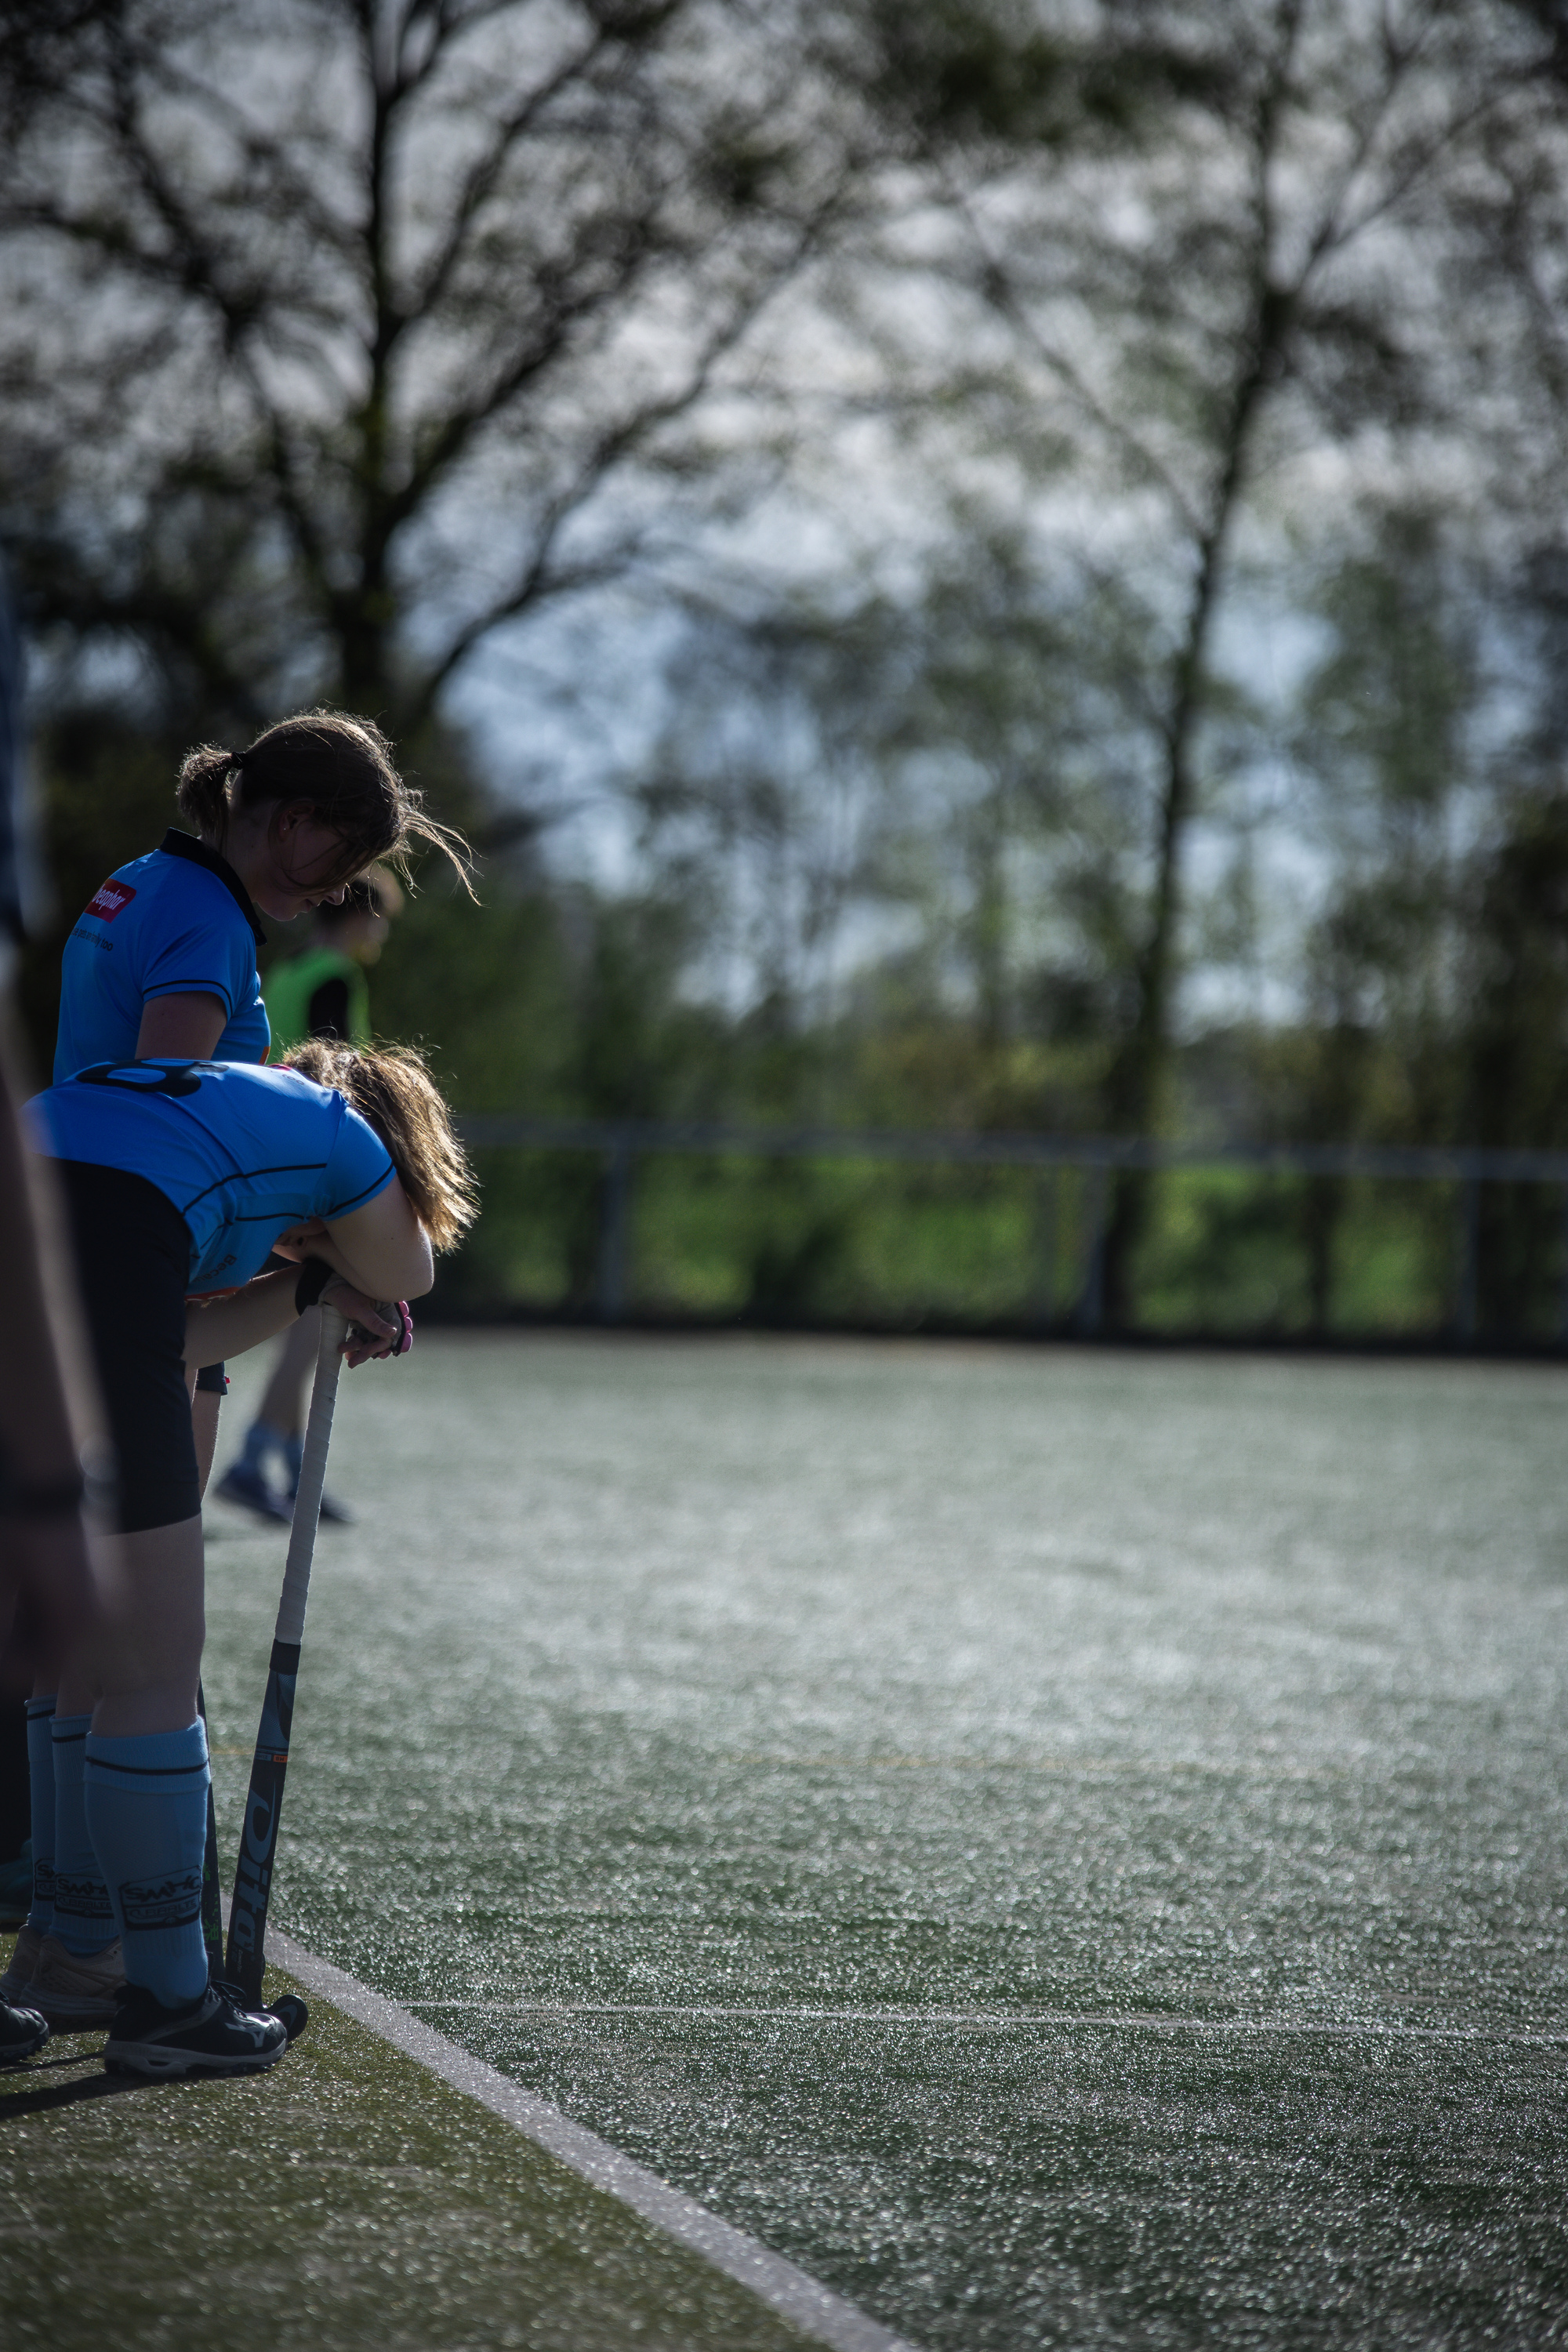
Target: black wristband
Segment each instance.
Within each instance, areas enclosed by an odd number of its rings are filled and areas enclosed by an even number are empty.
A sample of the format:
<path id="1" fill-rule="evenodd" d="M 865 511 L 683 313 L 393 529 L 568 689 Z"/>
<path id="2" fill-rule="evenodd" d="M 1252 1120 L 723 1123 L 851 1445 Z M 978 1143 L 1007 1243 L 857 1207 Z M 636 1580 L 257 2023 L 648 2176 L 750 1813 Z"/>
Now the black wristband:
<path id="1" fill-rule="evenodd" d="M 301 1315 L 310 1307 L 318 1303 L 326 1286 L 336 1278 L 335 1270 L 326 1261 L 308 1256 L 301 1265 L 295 1293 L 296 1311 Z"/>

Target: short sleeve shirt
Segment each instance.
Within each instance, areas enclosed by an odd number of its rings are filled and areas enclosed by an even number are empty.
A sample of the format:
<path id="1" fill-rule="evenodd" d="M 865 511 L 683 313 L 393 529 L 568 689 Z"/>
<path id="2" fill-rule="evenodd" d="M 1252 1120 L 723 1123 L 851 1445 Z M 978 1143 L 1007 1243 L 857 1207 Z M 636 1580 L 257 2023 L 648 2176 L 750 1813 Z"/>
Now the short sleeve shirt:
<path id="1" fill-rule="evenodd" d="M 282 1051 L 310 1035 L 338 1034 L 360 1045 L 370 1043 L 369 992 L 363 968 L 352 958 L 329 947 L 316 947 L 273 964 L 264 981 L 267 1009 L 275 1042 Z"/>
<path id="2" fill-rule="evenodd" d="M 313 1216 L 331 1222 L 375 1199 L 395 1174 L 386 1147 L 341 1093 L 319 1087 L 291 1070 L 240 1064 L 149 1059 L 89 1068 L 36 1096 L 27 1108 L 37 1147 L 52 1157 L 119 1168 L 152 1181 L 175 1206 L 192 1233 L 190 1290 L 237 1287 L 259 1271 L 279 1234 Z"/>
<path id="3" fill-rule="evenodd" d="M 58 1083 L 88 1066 L 133 1059 L 144 1005 L 153 997 L 188 992 L 210 993 L 222 1001 L 226 1019 L 213 1057 L 236 1062 L 264 1062 L 269 1046 L 269 1031 L 258 978 L 256 950 L 266 940 L 245 887 L 227 862 L 193 836 L 171 828 L 158 849 L 122 866 L 100 886 L 69 935 L 63 958 L 61 1009 L 53 1075 Z"/>

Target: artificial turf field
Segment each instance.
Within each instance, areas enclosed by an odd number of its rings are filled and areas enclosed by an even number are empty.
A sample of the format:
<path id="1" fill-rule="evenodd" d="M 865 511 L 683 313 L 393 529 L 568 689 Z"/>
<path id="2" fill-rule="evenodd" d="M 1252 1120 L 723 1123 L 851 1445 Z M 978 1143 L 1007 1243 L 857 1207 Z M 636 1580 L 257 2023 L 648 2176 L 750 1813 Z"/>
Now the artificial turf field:
<path id="1" fill-rule="evenodd" d="M 1568 1376 L 1552 1370 L 797 1342 L 439 1335 L 346 1382 L 330 1480 L 363 1514 L 318 1545 L 275 1909 L 301 1938 L 924 2347 L 1408 2347 L 1568 2343 L 1568 2002 L 1564 1999 Z M 559 2340 L 764 2346 L 788 2336 L 720 2279 L 699 2311 L 690 2260 L 650 2250 L 641 2273 L 601 2210 L 554 2230 L 528 2143 L 409 2067 L 409 2133 L 438 2094 L 440 2157 L 384 2160 L 433 2201 L 405 2266 L 394 2202 L 363 2210 L 357 2124 L 332 2137 L 334 2021 L 261 2084 L 152 2092 L 27 2114 L 15 2128 L 79 2208 L 101 2314 L 118 2274 L 108 2174 L 142 2177 L 157 2151 L 214 2117 L 214 2188 L 232 2194 L 241 2102 L 272 2153 L 245 2181 L 271 2230 L 291 2212 L 300 2275 L 343 2280 L 343 2320 L 270 2341 L 436 2346 L 550 2343 L 552 2298 L 574 2294 Z M 254 1730 L 283 1544 L 217 1507 L 210 1514 L 208 1693 L 230 1839 Z M 616 2316 L 635 2277 L 677 2313 L 640 2330 Z M 297 2133 L 321 2153 L 303 2193 L 286 2161 Z"/>
<path id="2" fill-rule="evenodd" d="M 0 2074 L 0 2131 L 6 2135 L 6 2187 L 0 2203 L 1 2343 L 48 2352 L 195 2352 L 247 2344 L 278 2352 L 425 2352 L 425 2347 L 515 2347 L 521 2352 L 679 2352 L 687 2346 L 752 2346 L 760 2352 L 809 2352 L 808 2342 L 733 2284 L 542 2153 L 511 2128 L 321 2002 L 305 2036 L 277 2072 L 260 2080 L 157 2086 L 106 2077 L 95 2058 L 102 2037 L 57 2037 L 37 2065 Z M 279 1972 L 268 1987 L 275 1994 L 294 1981 Z"/>

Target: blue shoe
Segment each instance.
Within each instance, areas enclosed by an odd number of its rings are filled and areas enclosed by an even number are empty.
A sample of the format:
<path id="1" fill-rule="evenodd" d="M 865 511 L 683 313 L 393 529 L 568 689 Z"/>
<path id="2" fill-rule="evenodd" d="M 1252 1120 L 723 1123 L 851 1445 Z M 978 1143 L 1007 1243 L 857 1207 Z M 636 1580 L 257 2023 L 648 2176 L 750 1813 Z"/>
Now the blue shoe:
<path id="1" fill-rule="evenodd" d="M 289 1481 L 288 1494 L 290 1511 L 297 1496 L 302 1454 L 302 1440 L 290 1438 L 285 1442 L 285 1457 Z M 320 1518 L 322 1523 L 346 1525 L 354 1523 L 353 1512 L 323 1490 L 320 1507 Z"/>
<path id="2" fill-rule="evenodd" d="M 350 1525 L 354 1524 L 355 1515 L 347 1506 L 342 1504 L 323 1489 L 320 1506 L 320 1518 L 322 1523 Z M 297 1486 L 290 1489 L 289 1499 L 290 1516 L 297 1491 Z"/>
<path id="3" fill-rule="evenodd" d="M 290 1502 L 272 1487 L 264 1475 L 239 1460 L 232 1464 L 214 1490 L 221 1499 L 249 1510 L 272 1522 L 289 1525 L 292 1516 Z"/>
<path id="4" fill-rule="evenodd" d="M 32 1843 L 29 1837 L 16 1860 L 0 1866 L 0 1932 L 8 1932 L 20 1928 L 27 1917 L 33 1896 L 33 1867 Z"/>

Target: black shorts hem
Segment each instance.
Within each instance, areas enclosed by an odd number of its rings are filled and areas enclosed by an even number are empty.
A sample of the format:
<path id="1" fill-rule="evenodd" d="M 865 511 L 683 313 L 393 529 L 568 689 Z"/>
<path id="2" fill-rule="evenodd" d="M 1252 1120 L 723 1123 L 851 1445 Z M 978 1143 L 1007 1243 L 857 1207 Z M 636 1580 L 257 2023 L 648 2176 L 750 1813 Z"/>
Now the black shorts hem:
<path id="1" fill-rule="evenodd" d="M 184 1221 L 169 1199 L 151 1181 L 126 1171 L 88 1162 L 61 1160 L 55 1163 L 69 1215 L 79 1280 L 97 1372 L 118 1461 L 118 1527 L 127 1534 L 174 1524 L 200 1516 L 201 1497 L 184 1355 L 192 1237 Z"/>

